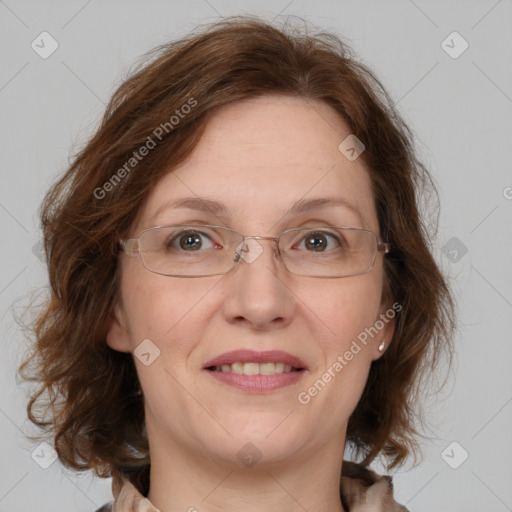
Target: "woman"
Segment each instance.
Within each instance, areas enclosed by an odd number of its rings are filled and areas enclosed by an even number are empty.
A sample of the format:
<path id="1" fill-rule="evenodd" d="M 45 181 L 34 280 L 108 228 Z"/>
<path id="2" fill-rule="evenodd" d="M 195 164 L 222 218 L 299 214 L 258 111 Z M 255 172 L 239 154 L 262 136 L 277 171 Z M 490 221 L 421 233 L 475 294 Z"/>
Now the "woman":
<path id="1" fill-rule="evenodd" d="M 62 463 L 77 470 L 92 469 L 101 477 L 113 476 L 114 501 L 100 510 L 126 511 L 223 510 L 298 510 L 319 511 L 408 510 L 394 501 L 391 477 L 378 475 L 367 467 L 380 453 L 391 468 L 400 466 L 418 448 L 415 422 L 421 414 L 412 404 L 424 378 L 450 350 L 454 308 L 448 287 L 431 254 L 423 219 L 419 215 L 416 196 L 430 181 L 430 175 L 416 159 L 411 136 L 376 77 L 333 35 L 309 36 L 297 29 L 279 30 L 255 18 L 233 18 L 207 27 L 186 39 L 156 48 L 154 57 L 125 81 L 114 94 L 99 129 L 46 197 L 41 213 L 52 294 L 34 326 L 37 343 L 21 369 L 25 378 L 41 383 L 28 406 L 29 419 L 55 436 L 55 447 Z M 357 463 L 343 460 L 346 448 L 364 459 Z M 52 417 L 39 414 L 39 405 L 50 402 Z"/>

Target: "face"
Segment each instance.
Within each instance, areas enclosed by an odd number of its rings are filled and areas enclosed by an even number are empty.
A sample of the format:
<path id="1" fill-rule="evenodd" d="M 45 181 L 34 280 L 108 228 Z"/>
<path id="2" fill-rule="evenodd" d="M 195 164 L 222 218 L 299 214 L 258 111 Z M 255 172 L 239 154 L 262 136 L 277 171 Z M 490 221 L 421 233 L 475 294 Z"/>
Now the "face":
<path id="1" fill-rule="evenodd" d="M 394 322 L 387 317 L 381 328 L 363 341 L 365 329 L 372 328 L 391 305 L 381 303 L 383 280 L 383 253 L 378 253 L 372 271 L 362 275 L 333 279 L 302 277 L 288 273 L 277 256 L 274 240 L 259 240 L 262 251 L 252 263 L 242 259 L 229 274 L 196 278 L 160 276 L 145 269 L 139 257 L 121 256 L 121 299 L 115 310 L 107 338 L 110 348 L 133 353 L 144 339 L 146 365 L 134 356 L 145 399 L 146 424 L 151 447 L 238 464 L 250 441 L 262 455 L 262 462 L 276 463 L 326 451 L 341 461 L 347 422 L 363 391 L 372 361 L 382 356 L 377 347 L 383 339 L 391 340 Z M 283 230 L 314 224 L 366 228 L 378 234 L 378 224 L 369 175 L 361 158 L 350 162 L 337 147 L 351 132 L 334 111 L 324 103 L 280 96 L 269 96 L 235 103 L 218 112 L 209 123 L 200 143 L 186 162 L 167 174 L 157 185 L 138 216 L 129 236 L 135 239 L 142 230 L 153 226 L 195 222 L 225 225 L 245 235 L 278 236 Z M 286 352 L 305 363 L 300 375 L 279 377 L 282 386 L 258 391 L 243 389 L 217 377 L 204 365 L 222 354 L 238 350 Z M 329 206 L 293 215 L 288 212 L 295 201 L 315 198 L 339 198 L 352 206 Z M 216 214 L 168 204 L 188 197 L 209 199 L 225 204 L 225 212 Z"/>

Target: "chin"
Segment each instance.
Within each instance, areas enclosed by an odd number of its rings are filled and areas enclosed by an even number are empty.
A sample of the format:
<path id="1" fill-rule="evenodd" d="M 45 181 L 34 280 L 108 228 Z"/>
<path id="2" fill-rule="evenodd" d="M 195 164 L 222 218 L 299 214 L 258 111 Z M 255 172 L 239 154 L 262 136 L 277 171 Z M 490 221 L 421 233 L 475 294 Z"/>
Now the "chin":
<path id="1" fill-rule="evenodd" d="M 223 435 L 221 439 L 212 439 L 210 436 L 206 441 L 212 452 L 215 451 L 218 457 L 236 461 L 238 463 L 244 463 L 245 458 L 254 459 L 262 459 L 262 462 L 271 460 L 277 462 L 285 459 L 298 449 L 300 448 L 301 440 L 292 433 L 289 428 L 281 428 L 277 425 L 284 419 L 281 417 L 272 423 L 260 422 L 258 426 L 246 424 L 235 427 L 231 426 L 228 430 L 231 432 L 237 432 L 233 436 Z"/>

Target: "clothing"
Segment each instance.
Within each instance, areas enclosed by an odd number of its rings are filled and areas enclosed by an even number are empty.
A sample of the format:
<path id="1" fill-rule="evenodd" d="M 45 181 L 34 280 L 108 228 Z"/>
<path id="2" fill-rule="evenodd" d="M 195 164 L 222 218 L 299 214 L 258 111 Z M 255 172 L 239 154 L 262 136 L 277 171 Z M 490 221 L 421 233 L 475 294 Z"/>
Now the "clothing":
<path id="1" fill-rule="evenodd" d="M 343 461 L 342 468 L 342 475 L 340 485 L 340 496 L 344 509 L 348 512 L 410 512 L 405 507 L 397 503 L 393 496 L 393 488 L 392 477 L 386 475 L 382 476 L 358 464 L 348 461 Z M 129 480 L 125 477 L 118 479 L 114 478 L 112 484 L 113 495 L 115 500 L 100 508 L 95 512 L 161 512 L 153 506 Z"/>

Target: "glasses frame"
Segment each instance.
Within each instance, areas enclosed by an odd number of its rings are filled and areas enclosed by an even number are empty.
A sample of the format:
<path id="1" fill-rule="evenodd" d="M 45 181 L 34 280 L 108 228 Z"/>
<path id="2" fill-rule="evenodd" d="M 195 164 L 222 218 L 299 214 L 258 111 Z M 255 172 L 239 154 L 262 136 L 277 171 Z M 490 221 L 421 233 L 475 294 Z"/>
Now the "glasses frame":
<path id="1" fill-rule="evenodd" d="M 220 228 L 242 237 L 239 246 L 245 247 L 245 241 L 249 239 L 262 240 L 274 240 L 277 244 L 277 253 L 282 264 L 286 271 L 292 274 L 302 277 L 327 278 L 336 278 L 351 277 L 368 273 L 373 269 L 378 251 L 386 254 L 390 252 L 391 248 L 389 243 L 382 241 L 379 235 L 370 230 L 363 228 L 357 228 L 345 226 L 319 226 L 295 228 L 291 228 L 284 231 L 276 237 L 262 236 L 247 236 L 242 234 L 231 228 L 225 226 L 208 224 L 188 224 L 175 224 L 154 226 L 143 230 L 138 234 L 137 238 L 119 240 L 121 248 L 127 256 L 139 256 L 143 266 L 147 270 L 158 275 L 170 277 L 193 278 L 228 274 L 236 267 L 241 258 L 241 252 L 236 251 L 233 257 L 233 264 L 231 268 L 225 272 L 220 272 L 211 274 L 191 275 L 182 275 L 170 274 L 159 272 L 149 269 L 146 265 L 139 249 L 140 245 L 140 239 L 145 232 L 163 228 L 176 227 L 186 227 L 199 228 L 203 227 L 214 228 Z M 279 246 L 279 240 L 285 234 L 294 231 L 321 229 L 328 229 L 330 228 L 368 232 L 374 236 L 376 241 L 376 249 L 370 266 L 367 270 L 353 274 L 337 276 L 322 276 L 298 274 L 289 270 L 281 256 L 281 252 Z"/>

